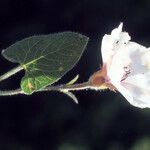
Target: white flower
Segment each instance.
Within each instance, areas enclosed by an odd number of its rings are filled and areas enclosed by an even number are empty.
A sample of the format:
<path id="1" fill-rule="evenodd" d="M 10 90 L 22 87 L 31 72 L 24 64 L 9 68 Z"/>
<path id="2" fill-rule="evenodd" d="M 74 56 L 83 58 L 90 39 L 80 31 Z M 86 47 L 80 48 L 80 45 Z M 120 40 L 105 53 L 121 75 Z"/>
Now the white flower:
<path id="1" fill-rule="evenodd" d="M 102 52 L 103 66 L 101 70 L 97 72 L 92 76 L 91 81 L 93 85 L 101 87 L 102 86 L 116 91 L 117 89 L 129 102 L 129 103 L 137 107 L 143 108 L 148 107 L 150 108 L 150 49 L 143 46 L 135 42 L 130 41 L 131 38 L 127 32 L 123 32 L 122 29 L 123 24 L 121 23 L 118 28 L 116 28 L 112 31 L 110 35 L 104 35 L 102 42 L 101 50 Z"/>

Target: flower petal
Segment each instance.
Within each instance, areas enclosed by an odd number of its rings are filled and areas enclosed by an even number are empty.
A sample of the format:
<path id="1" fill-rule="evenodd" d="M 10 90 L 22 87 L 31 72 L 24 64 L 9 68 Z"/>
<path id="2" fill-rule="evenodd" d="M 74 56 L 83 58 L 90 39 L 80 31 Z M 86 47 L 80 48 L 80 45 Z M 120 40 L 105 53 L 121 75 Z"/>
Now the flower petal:
<path id="1" fill-rule="evenodd" d="M 119 92 L 123 95 L 130 104 L 136 107 L 143 108 L 150 108 L 150 92 L 149 88 L 148 91 L 146 88 L 146 90 L 140 87 L 135 86 L 137 85 L 126 83 L 122 83 L 121 85 L 117 85 L 117 88 Z"/>
<path id="2" fill-rule="evenodd" d="M 130 91 L 125 88 L 120 84 L 116 83 L 118 84 L 115 84 L 115 86 L 119 92 L 123 95 L 130 104 L 134 105 L 133 101 L 133 97 L 130 92 Z"/>
<path id="3" fill-rule="evenodd" d="M 150 73 L 148 76 L 142 75 L 137 75 L 132 78 L 128 78 L 130 79 L 120 84 L 125 88 L 125 89 L 129 91 L 130 95 L 134 98 L 130 99 L 127 99 L 131 104 L 137 107 L 144 108 L 148 107 L 149 109 L 150 107 L 150 88 L 149 90 L 150 82 Z M 124 96 L 123 91 L 121 91 L 121 92 Z"/>
<path id="4" fill-rule="evenodd" d="M 147 56 L 149 54 L 150 57 L 150 50 L 145 47 L 134 42 L 128 42 L 128 44 L 126 44 L 122 45 L 114 55 L 111 62 L 111 65 L 109 65 L 109 68 L 107 68 L 108 75 L 111 80 L 111 82 L 119 82 L 126 78 L 128 76 L 134 76 L 132 75 L 147 73 L 145 72 L 149 71 L 150 65 L 150 61 Z"/>
<path id="5" fill-rule="evenodd" d="M 123 24 L 121 23 L 118 28 L 116 28 L 112 31 L 110 35 L 104 35 L 103 39 L 102 40 L 102 46 L 101 48 L 102 52 L 103 66 L 106 66 L 106 72 L 107 74 L 105 78 L 105 82 L 114 86 L 127 100 L 131 104 L 137 107 L 143 108 L 147 107 L 150 108 L 150 48 L 147 48 L 135 42 L 131 42 L 129 34 L 126 32 L 122 32 L 122 28 Z"/>
<path id="6" fill-rule="evenodd" d="M 104 63 L 108 61 L 113 55 L 116 50 L 117 50 L 116 47 L 117 46 L 121 44 L 122 45 L 123 43 L 127 43 L 130 39 L 130 37 L 127 32 L 122 32 L 122 29 L 123 23 L 119 23 L 121 24 L 117 27 L 119 28 L 115 28 L 114 31 L 113 29 L 110 35 L 105 34 L 102 40 L 101 50 L 102 52 L 102 58 Z"/>

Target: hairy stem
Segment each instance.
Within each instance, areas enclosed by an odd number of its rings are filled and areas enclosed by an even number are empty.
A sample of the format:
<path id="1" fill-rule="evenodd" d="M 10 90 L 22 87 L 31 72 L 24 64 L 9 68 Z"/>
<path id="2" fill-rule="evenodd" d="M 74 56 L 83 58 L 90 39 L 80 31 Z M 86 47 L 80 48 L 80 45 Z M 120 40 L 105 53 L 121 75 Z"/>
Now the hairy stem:
<path id="1" fill-rule="evenodd" d="M 91 88 L 91 86 L 89 82 L 86 82 L 78 84 L 67 85 L 67 84 L 55 86 L 49 86 L 43 89 L 39 90 L 40 91 L 74 91 L 83 90 Z"/>
<path id="2" fill-rule="evenodd" d="M 19 67 L 16 67 L 12 69 L 4 74 L 0 76 L 0 82 L 10 77 L 20 71 L 24 69 L 23 68 L 22 66 L 17 66 Z"/>
<path id="3" fill-rule="evenodd" d="M 87 82 L 83 83 L 70 85 L 64 84 L 65 85 L 51 86 L 47 87 L 43 89 L 41 89 L 38 91 L 35 92 L 50 91 L 63 91 L 61 92 L 76 91 L 83 90 L 91 88 L 93 87 L 91 87 L 89 82 Z M 15 89 L 17 90 L 2 91 L 0 91 L 0 96 L 9 96 L 21 94 L 26 94 L 20 89 Z"/>

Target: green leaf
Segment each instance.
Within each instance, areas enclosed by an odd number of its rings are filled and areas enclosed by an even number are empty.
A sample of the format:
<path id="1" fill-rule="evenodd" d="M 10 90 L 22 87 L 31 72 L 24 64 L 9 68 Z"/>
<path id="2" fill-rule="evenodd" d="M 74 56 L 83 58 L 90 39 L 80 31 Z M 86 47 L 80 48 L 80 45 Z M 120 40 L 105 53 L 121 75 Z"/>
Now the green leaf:
<path id="1" fill-rule="evenodd" d="M 12 62 L 19 63 L 25 70 L 25 76 L 22 78 L 21 85 L 22 90 L 27 94 L 30 94 L 43 88 L 57 81 L 66 73 L 77 63 L 81 56 L 86 46 L 88 41 L 88 37 L 85 36 L 77 33 L 71 32 L 62 32 L 64 33 L 59 33 L 46 35 L 36 36 L 29 37 L 17 42 L 6 49 L 2 51 L 2 55 L 7 59 Z"/>

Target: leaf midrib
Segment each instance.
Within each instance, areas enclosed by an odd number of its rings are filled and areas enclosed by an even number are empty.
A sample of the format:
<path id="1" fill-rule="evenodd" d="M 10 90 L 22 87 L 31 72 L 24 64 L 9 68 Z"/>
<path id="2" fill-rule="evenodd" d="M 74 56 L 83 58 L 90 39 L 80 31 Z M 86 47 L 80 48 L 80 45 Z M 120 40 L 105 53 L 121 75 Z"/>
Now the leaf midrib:
<path id="1" fill-rule="evenodd" d="M 26 67 L 33 63 L 43 58 L 44 58 L 44 56 L 40 56 L 40 57 L 27 63 L 23 65 L 24 68 L 28 68 Z"/>

